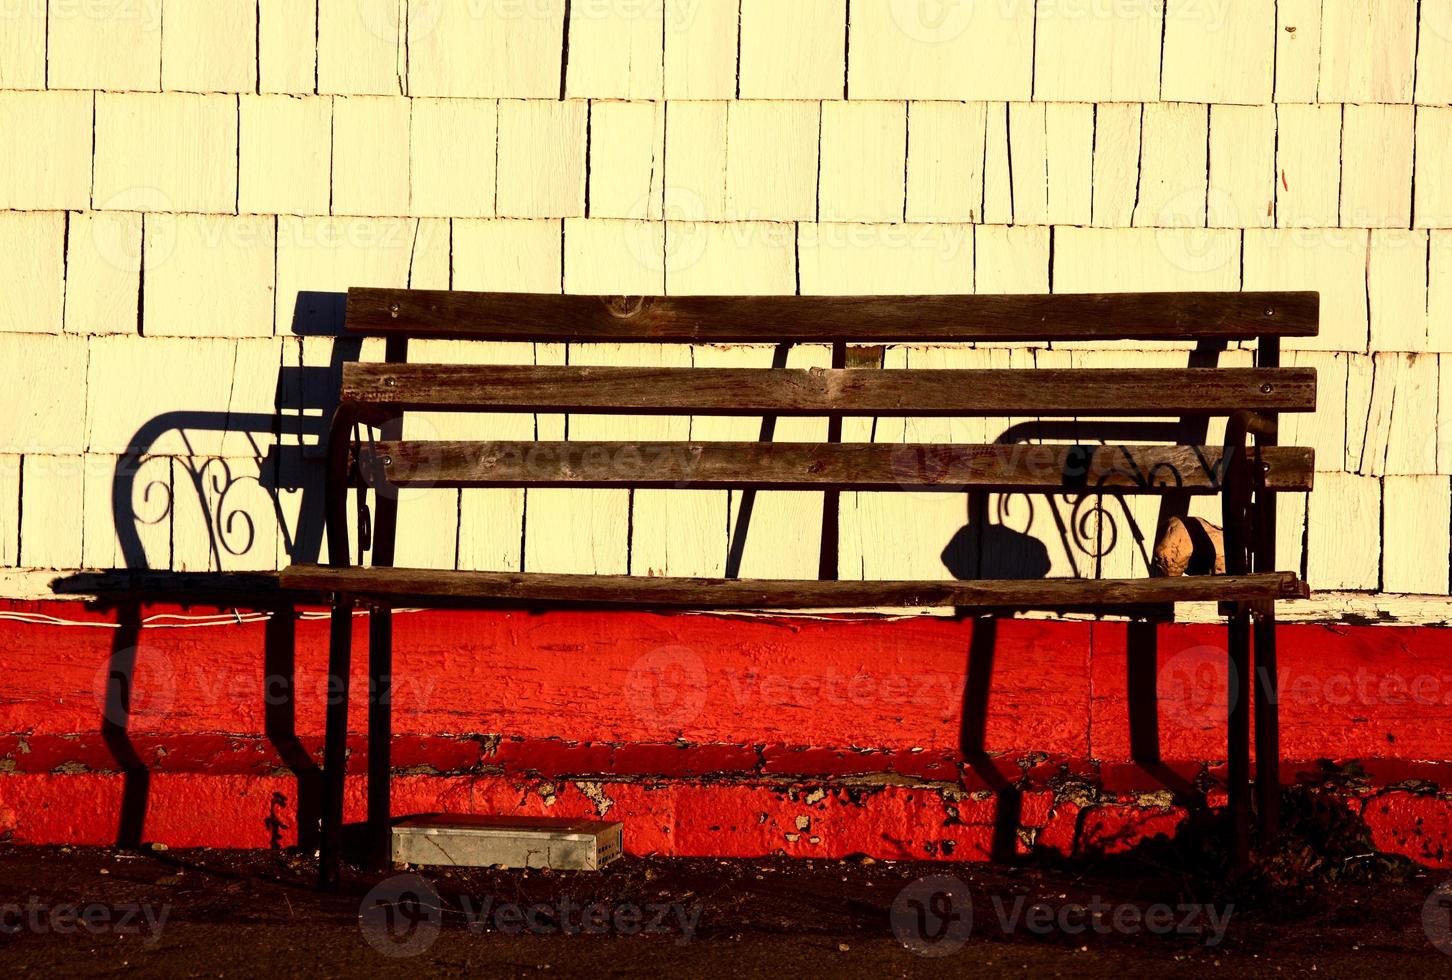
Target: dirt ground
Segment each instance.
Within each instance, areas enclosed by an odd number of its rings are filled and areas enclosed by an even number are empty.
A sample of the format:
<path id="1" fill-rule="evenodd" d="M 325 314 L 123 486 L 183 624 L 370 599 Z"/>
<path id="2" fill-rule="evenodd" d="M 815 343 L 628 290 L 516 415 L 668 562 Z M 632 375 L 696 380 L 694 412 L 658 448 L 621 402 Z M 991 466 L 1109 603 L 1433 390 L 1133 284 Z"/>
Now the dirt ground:
<path id="1" fill-rule="evenodd" d="M 1428 873 L 1392 883 L 1335 883 L 1292 908 L 1278 902 L 1231 909 L 1225 899 L 1196 904 L 1182 882 L 1151 876 L 979 865 L 840 861 L 625 859 L 598 873 L 423 869 L 424 880 L 394 870 L 350 871 L 341 892 L 323 896 L 312 889 L 313 863 L 307 856 L 277 852 L 189 851 L 0 847 L 0 961 L 11 975 L 144 976 L 306 975 L 311 976 L 778 976 L 828 970 L 842 975 L 907 976 L 931 975 L 1121 977 L 1127 975 L 1245 976 L 1452 977 L 1452 957 L 1436 949 L 1452 914 L 1438 902 L 1445 877 Z"/>

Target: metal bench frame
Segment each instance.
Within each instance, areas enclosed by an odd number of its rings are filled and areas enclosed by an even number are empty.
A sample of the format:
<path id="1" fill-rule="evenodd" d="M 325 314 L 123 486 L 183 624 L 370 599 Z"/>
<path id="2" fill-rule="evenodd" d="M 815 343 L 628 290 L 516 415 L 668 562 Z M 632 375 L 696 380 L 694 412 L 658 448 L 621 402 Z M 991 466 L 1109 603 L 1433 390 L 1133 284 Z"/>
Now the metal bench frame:
<path id="1" fill-rule="evenodd" d="M 1315 372 L 1280 366 L 1280 338 L 1317 333 L 1320 297 L 1313 293 L 1214 293 L 1027 296 L 612 298 L 353 289 L 348 298 L 347 333 L 386 338 L 385 363 L 346 365 L 343 395 L 328 432 L 325 492 L 328 566 L 292 566 L 281 575 L 283 588 L 331 596 L 332 607 L 319 885 L 336 888 L 340 871 L 353 612 L 361 603 L 369 612 L 368 823 L 370 852 L 386 855 L 389 836 L 393 606 L 399 603 L 528 608 L 580 605 L 640 609 L 952 607 L 976 615 L 1035 609 L 1162 614 L 1182 600 L 1219 600 L 1229 626 L 1228 788 L 1236 861 L 1244 864 L 1249 854 L 1251 665 L 1254 650 L 1256 801 L 1262 835 L 1276 832 L 1279 798 L 1275 602 L 1309 594 L 1297 574 L 1276 570 L 1276 493 L 1311 489 L 1312 451 L 1276 446 L 1279 412 L 1314 410 Z M 836 494 L 845 489 L 1116 493 L 1218 493 L 1222 496 L 1227 575 L 1209 579 L 839 582 L 825 549 L 819 581 L 778 582 L 394 569 L 400 486 L 649 486 L 814 488 L 825 492 L 824 537 L 836 540 Z M 538 472 L 517 463 L 517 444 L 400 443 L 403 412 L 416 410 L 828 416 L 828 444 L 689 444 L 679 458 L 694 461 L 679 472 L 618 474 L 565 463 Z M 1040 447 L 1050 466 L 1029 467 L 970 446 L 893 447 L 841 445 L 840 419 L 845 415 L 1227 416 L 1225 447 Z M 1255 368 L 1170 370 L 1102 371 L 855 371 L 846 368 L 848 344 L 994 341 L 1183 340 L 1189 336 L 1213 352 L 1232 342 L 1256 342 Z M 467 338 L 487 341 L 831 344 L 834 368 L 822 371 L 597 368 L 477 367 L 407 364 L 408 340 L 415 338 Z M 349 563 L 348 491 L 359 493 L 359 567 Z M 366 493 L 375 490 L 376 514 L 369 529 Z M 381 439 L 359 437 L 360 426 L 378 429 Z"/>

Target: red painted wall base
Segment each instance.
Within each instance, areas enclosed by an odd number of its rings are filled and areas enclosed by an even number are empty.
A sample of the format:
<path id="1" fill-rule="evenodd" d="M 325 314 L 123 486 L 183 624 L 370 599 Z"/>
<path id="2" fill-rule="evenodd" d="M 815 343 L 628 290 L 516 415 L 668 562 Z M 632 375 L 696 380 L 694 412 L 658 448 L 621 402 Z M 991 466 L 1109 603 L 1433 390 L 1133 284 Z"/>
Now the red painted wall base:
<path id="1" fill-rule="evenodd" d="M 398 776 L 394 788 L 395 813 L 451 812 L 606 817 L 625 821 L 629 853 L 680 856 L 842 858 L 861 853 L 885 859 L 982 861 L 1010 855 L 1044 853 L 1064 857 L 1125 853 L 1158 834 L 1174 836 L 1188 812 L 1154 795 L 1075 800 L 1051 790 L 1025 791 L 1003 824 L 998 819 L 1004 805 L 995 795 L 921 786 L 846 785 L 832 782 L 724 783 L 689 778 L 638 782 L 477 777 Z M 150 775 L 140 839 L 163 841 L 174 847 L 291 847 L 299 844 L 299 781 L 290 775 L 163 773 Z M 0 837 L 18 843 L 113 845 L 128 795 L 128 779 L 120 774 L 25 774 L 0 780 Z M 1332 794 L 1367 824 L 1375 847 L 1434 867 L 1452 867 L 1452 800 L 1420 790 L 1384 789 L 1367 793 L 1340 791 Z M 349 777 L 348 819 L 363 820 L 365 787 L 361 778 Z"/>
<path id="2" fill-rule="evenodd" d="M 780 619 L 632 614 L 427 613 L 396 616 L 394 812 L 453 811 L 609 816 L 626 822 L 629 851 L 661 854 L 978 859 L 1042 850 L 1062 855 L 1120 851 L 1179 826 L 1197 789 L 1222 798 L 1226 673 L 1223 628 L 1018 621 Z M 87 612 L 68 602 L 3 607 L 100 625 L 0 625 L 0 837 L 18 842 L 111 844 L 127 836 L 182 846 L 291 846 L 311 838 L 324 703 L 327 623 L 280 610 L 269 622 L 186 629 L 127 625 L 139 617 L 183 613 L 174 606 Z M 1284 780 L 1321 783 L 1366 823 L 1376 846 L 1436 866 L 1452 866 L 1452 728 L 1452 631 L 1399 627 L 1287 626 L 1280 631 Z M 366 619 L 355 630 L 351 769 L 362 773 L 367 706 Z M 350 779 L 349 818 L 362 819 L 364 785 Z"/>

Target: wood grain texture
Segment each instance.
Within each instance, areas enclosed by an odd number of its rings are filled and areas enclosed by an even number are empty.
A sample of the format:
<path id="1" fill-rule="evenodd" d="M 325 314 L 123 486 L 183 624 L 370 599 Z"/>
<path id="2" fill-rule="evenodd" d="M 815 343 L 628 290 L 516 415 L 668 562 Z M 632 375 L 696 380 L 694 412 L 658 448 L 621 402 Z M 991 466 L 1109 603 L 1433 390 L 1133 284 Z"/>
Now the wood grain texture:
<path id="1" fill-rule="evenodd" d="M 1208 105 L 1166 102 L 1145 104 L 1142 120 L 1142 137 L 1139 158 L 1138 194 L 1131 222 L 1136 227 L 1171 228 L 1203 228 L 1206 223 L 1206 186 L 1208 171 Z"/>
<path id="2" fill-rule="evenodd" d="M 18 564 L 20 542 L 19 537 L 21 516 L 20 505 L 21 483 L 21 456 L 17 454 L 0 454 L 0 566 L 13 567 Z M 107 484 L 106 489 L 108 493 L 111 487 Z"/>
<path id="3" fill-rule="evenodd" d="M 688 489 L 824 489 L 877 491 L 908 490 L 1103 490 L 1118 493 L 1219 492 L 1222 451 L 1219 447 L 818 443 L 638 441 L 507 442 L 413 442 L 383 442 L 362 451 L 364 473 L 379 471 L 393 486 L 538 487 Z M 1264 452 L 1268 488 L 1279 491 L 1308 491 L 1313 485 L 1314 453 L 1309 448 L 1273 447 Z"/>
<path id="4" fill-rule="evenodd" d="M 1160 99 L 1160 67 L 1164 14 L 1163 3 L 1133 4 L 1115 8 L 1111 16 L 1085 15 L 1089 8 L 1070 0 L 1039 0 L 1035 7 L 1033 98 L 1053 102 L 1084 102 L 1127 103 Z"/>
<path id="5" fill-rule="evenodd" d="M 1208 221 L 1209 227 L 1271 227 L 1274 221 L 1276 122 L 1274 106 L 1213 105 L 1210 114 Z"/>
<path id="6" fill-rule="evenodd" d="M 1092 225 L 1098 228 L 1124 228 L 1130 225 L 1134 213 L 1139 182 L 1140 149 L 1143 125 L 1143 106 L 1131 103 L 1106 103 L 1096 107 L 1093 177 Z"/>
<path id="7" fill-rule="evenodd" d="M 1340 148 L 1343 106 L 1284 104 L 1277 108 L 1276 179 L 1276 227 L 1335 228 L 1339 223 L 1338 208 L 1340 189 Z"/>
<path id="8" fill-rule="evenodd" d="M 703 342 L 1023 341 L 1196 338 L 1249 339 L 1261 336 L 1314 336 L 1317 331 L 1320 298 L 1314 292 L 1178 293 L 1135 294 L 824 297 L 604 297 L 356 288 L 349 290 L 347 330 L 364 336 L 463 337 L 481 340 Z"/>
<path id="9" fill-rule="evenodd" d="M 1323 0 L 1279 0 L 1276 9 L 1277 17 L 1274 101 L 1280 103 L 1311 103 L 1316 101 L 1319 78 L 1322 12 Z"/>
<path id="10" fill-rule="evenodd" d="M 1381 500 L 1382 482 L 1379 478 L 1339 472 L 1318 473 L 1319 490 L 1308 497 L 1306 574 L 1320 589 L 1377 591 L 1378 586 L 1381 544 Z"/>
<path id="11" fill-rule="evenodd" d="M 0 305 L 0 333 L 58 333 L 62 332 L 66 285 L 66 215 L 59 213 L 33 212 L 0 212 L 0 254 L 7 257 L 3 279 L 6 301 Z M 78 281 L 83 270 L 77 270 Z"/>
<path id="12" fill-rule="evenodd" d="M 908 159 L 906 193 L 906 220 L 910 222 L 946 221 L 951 222 L 976 222 L 982 211 L 983 182 L 982 171 L 987 105 L 979 103 L 918 102 L 908 104 Z"/>
<path id="13" fill-rule="evenodd" d="M 1314 411 L 1316 399 L 1314 369 L 1202 369 L 1106 370 L 1102 369 L 883 371 L 871 369 L 817 369 L 651 368 L 511 365 L 505 366 L 351 363 L 344 366 L 343 401 L 419 410 L 439 408 L 486 411 L 598 412 L 607 414 L 832 415 L 970 415 L 1093 414 L 1109 416 L 1225 414 L 1240 410 Z"/>
<path id="14" fill-rule="evenodd" d="M 1163 84 L 1158 97 L 1165 100 L 1217 103 L 1263 104 L 1272 97 L 1276 36 L 1276 4 L 1229 4 L 1218 17 L 1207 17 L 1194 0 L 1169 0 L 1166 15 L 1163 55 Z"/>
<path id="15" fill-rule="evenodd" d="M 1407 103 L 1413 96 L 1417 41 L 1417 12 L 1420 5 L 1391 0 L 1368 0 L 1364 3 L 1323 4 L 1317 99 L 1326 102 L 1365 103 Z"/>
<path id="16" fill-rule="evenodd" d="M 233 95 L 147 92 L 101 92 L 95 99 L 93 200 L 107 210 L 164 211 L 168 213 L 235 213 L 238 164 L 238 99 Z M 87 21 L 92 18 L 80 17 L 65 20 Z"/>
<path id="17" fill-rule="evenodd" d="M 626 606 L 637 608 L 732 609 L 817 609 L 883 607 L 923 608 L 1062 609 L 1152 605 L 1197 601 L 1307 598 L 1308 590 L 1294 573 L 1125 580 L 1056 579 L 949 581 L 856 581 L 752 580 L 708 578 L 658 578 L 627 576 L 443 571 L 420 569 L 293 565 L 282 573 L 281 584 L 285 590 L 336 592 L 358 595 L 417 599 L 431 597 L 483 605 Z"/>
<path id="18" fill-rule="evenodd" d="M 1452 524 L 1448 478 L 1444 476 L 1418 475 L 1414 476 L 1387 476 L 1383 485 L 1382 565 L 1381 586 L 1385 592 L 1415 594 L 1445 594 L 1449 584 L 1449 528 Z"/>
<path id="19" fill-rule="evenodd" d="M 0 173 L 0 210 L 83 209 L 90 206 L 89 184 L 93 147 L 93 96 L 86 92 L 0 92 L 0 129 L 8 145 L 30 148 L 29 152 L 8 153 L 7 165 Z M 3 24 L 0 24 L 0 81 L 9 74 Z M 12 259 L 24 252 L 7 249 L 6 255 Z M 0 22 L 13 18 L 0 17 Z"/>

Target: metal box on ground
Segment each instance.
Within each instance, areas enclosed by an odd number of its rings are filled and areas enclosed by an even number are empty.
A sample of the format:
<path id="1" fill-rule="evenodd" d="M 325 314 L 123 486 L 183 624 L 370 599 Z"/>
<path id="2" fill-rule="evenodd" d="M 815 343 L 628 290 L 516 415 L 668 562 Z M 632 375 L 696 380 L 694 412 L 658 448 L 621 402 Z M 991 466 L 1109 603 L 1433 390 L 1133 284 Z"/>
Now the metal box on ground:
<path id="1" fill-rule="evenodd" d="M 623 823 L 578 819 L 481 816 L 477 815 L 439 814 L 407 818 L 392 827 L 392 860 L 397 864 L 436 866 L 533 868 L 561 870 L 598 870 L 622 855 L 623 846 Z"/>

